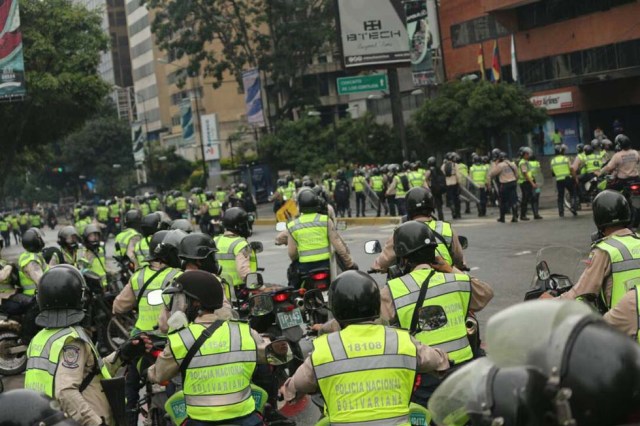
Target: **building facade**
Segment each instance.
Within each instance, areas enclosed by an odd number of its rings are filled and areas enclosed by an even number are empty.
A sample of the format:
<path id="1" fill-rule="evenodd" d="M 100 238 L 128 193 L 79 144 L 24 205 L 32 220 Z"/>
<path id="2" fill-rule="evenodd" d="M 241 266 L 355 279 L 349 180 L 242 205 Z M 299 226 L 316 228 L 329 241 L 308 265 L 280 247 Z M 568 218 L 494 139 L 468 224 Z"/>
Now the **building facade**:
<path id="1" fill-rule="evenodd" d="M 546 107 L 551 118 L 542 129 L 531 129 L 538 134 L 543 133 L 545 144 L 539 147 L 546 154 L 552 154 L 551 134 L 557 130 L 563 135 L 564 141 L 573 152 L 577 143 L 591 142 L 595 129 L 600 128 L 611 140 L 621 129 L 634 140 L 640 139 L 640 121 L 634 119 L 640 111 L 640 28 L 637 21 L 640 14 L 640 3 L 634 0 L 449 0 L 441 2 L 439 10 L 447 80 L 460 79 L 469 74 L 480 75 L 478 63 L 479 46 L 483 46 L 485 65 L 490 68 L 492 61 L 494 41 L 497 40 L 502 61 L 502 74 L 507 82 L 511 81 L 511 34 L 514 36 L 519 82 L 532 92 L 531 100 L 535 104 Z"/>

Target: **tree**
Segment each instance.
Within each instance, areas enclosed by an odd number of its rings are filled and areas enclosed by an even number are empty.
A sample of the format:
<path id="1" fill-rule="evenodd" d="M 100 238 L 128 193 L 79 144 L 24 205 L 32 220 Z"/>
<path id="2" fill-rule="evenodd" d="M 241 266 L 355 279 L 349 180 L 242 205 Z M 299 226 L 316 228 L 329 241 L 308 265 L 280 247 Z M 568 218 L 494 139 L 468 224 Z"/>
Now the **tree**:
<path id="1" fill-rule="evenodd" d="M 151 151 L 149 156 L 153 159 L 153 169 L 149 174 L 149 180 L 152 185 L 156 186 L 159 191 L 174 189 L 185 186 L 194 170 L 200 170 L 198 185 L 193 186 L 200 186 L 202 181 L 202 172 L 199 165 L 191 162 L 176 154 L 174 148 L 167 148 L 165 149 L 154 147 Z"/>
<path id="2" fill-rule="evenodd" d="M 198 75 L 202 69 L 205 76 L 214 78 L 213 87 L 217 88 L 221 85 L 226 73 L 230 73 L 242 88 L 242 72 L 251 68 L 258 68 L 267 74 L 275 91 L 284 102 L 277 107 L 276 117 L 280 118 L 290 115 L 292 109 L 304 105 L 316 103 L 316 94 L 305 85 L 302 78 L 313 57 L 323 50 L 330 49 L 327 44 L 332 42 L 333 28 L 332 0 L 291 1 L 287 0 L 210 0 L 206 1 L 180 0 L 146 0 L 147 6 L 156 12 L 152 29 L 161 48 L 174 54 L 179 59 L 186 56 L 189 60 L 188 72 L 183 74 L 182 85 L 187 75 Z"/>
<path id="3" fill-rule="evenodd" d="M 428 151 L 447 151 L 463 148 L 482 148 L 488 151 L 491 146 L 507 137 L 521 138 L 537 126 L 543 124 L 547 118 L 546 110 L 533 106 L 529 99 L 529 94 L 520 86 L 512 84 L 492 84 L 488 82 L 452 82 L 442 86 L 437 97 L 426 101 L 413 118 L 413 123 L 424 136 L 425 144 L 424 149 Z"/>
<path id="4" fill-rule="evenodd" d="M 3 124 L 0 130 L 0 140 L 2 140 L 3 154 L 0 158 L 0 166 L 4 172 L 0 176 L 0 185 L 11 172 L 14 165 L 21 162 L 21 158 L 37 147 L 58 140 L 79 126 L 96 111 L 109 90 L 109 86 L 97 75 L 100 51 L 106 50 L 108 40 L 101 27 L 101 17 L 96 13 L 88 11 L 85 7 L 73 4 L 66 0 L 20 0 L 20 6 L 26 75 L 27 96 L 23 101 L 0 104 L 0 120 Z"/>

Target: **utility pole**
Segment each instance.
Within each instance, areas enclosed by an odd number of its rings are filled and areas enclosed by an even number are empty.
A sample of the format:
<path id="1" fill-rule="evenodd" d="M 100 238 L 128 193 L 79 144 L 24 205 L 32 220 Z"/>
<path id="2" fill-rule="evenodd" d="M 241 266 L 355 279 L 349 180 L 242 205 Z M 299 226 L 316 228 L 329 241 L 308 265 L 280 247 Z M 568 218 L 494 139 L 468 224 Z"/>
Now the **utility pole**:
<path id="1" fill-rule="evenodd" d="M 387 70 L 389 83 L 390 97 L 394 129 L 397 137 L 399 139 L 401 146 L 403 160 L 408 160 L 408 152 L 406 136 L 405 126 L 402 108 L 402 102 L 397 68 L 392 67 Z"/>

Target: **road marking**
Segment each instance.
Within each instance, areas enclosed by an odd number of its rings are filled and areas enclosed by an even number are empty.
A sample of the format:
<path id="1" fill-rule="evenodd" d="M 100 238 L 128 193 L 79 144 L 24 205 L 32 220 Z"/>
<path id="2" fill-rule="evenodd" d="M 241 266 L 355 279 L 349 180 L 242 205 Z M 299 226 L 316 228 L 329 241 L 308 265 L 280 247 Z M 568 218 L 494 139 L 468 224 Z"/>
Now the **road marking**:
<path id="1" fill-rule="evenodd" d="M 381 230 L 391 230 L 395 229 L 398 225 L 388 225 L 380 227 Z"/>
<path id="2" fill-rule="evenodd" d="M 528 251 L 523 251 L 515 253 L 514 256 L 521 256 L 529 254 L 532 254 L 532 252 L 527 250 Z"/>
<path id="3" fill-rule="evenodd" d="M 476 271 L 480 269 L 479 267 L 475 266 L 473 267 L 472 268 L 471 266 L 470 271 Z"/>

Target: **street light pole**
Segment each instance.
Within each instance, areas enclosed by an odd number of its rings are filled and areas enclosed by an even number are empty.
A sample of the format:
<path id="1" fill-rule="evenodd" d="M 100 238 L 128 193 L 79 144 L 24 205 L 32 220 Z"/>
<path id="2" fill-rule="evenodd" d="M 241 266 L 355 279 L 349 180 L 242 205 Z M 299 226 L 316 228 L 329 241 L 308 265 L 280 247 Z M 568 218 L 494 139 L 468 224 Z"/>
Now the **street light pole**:
<path id="1" fill-rule="evenodd" d="M 203 190 L 204 188 L 206 191 L 208 180 L 206 164 L 205 155 L 204 138 L 202 134 L 200 125 L 201 121 L 200 109 L 199 104 L 199 95 L 197 92 L 197 88 L 194 83 L 195 79 L 195 75 L 191 77 L 192 85 L 192 91 L 194 95 L 195 106 L 197 123 L 197 127 L 194 129 L 199 136 L 199 140 L 201 149 L 202 160 L 201 162 L 203 174 Z M 196 123 L 193 124 L 196 126 Z"/>

